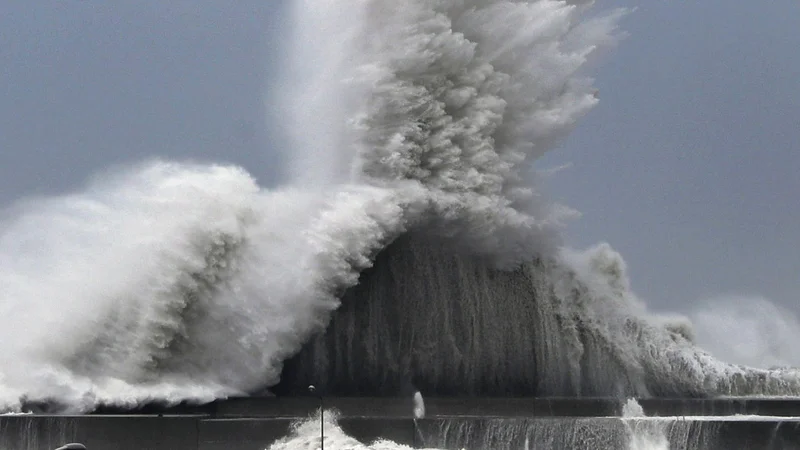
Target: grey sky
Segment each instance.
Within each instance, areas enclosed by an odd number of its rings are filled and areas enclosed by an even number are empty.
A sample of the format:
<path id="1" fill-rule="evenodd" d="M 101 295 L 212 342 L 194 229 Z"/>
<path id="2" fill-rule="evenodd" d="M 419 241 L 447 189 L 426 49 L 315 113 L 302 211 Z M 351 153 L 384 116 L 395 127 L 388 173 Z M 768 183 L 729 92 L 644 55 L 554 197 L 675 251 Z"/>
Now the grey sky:
<path id="1" fill-rule="evenodd" d="M 698 299 L 726 293 L 760 294 L 786 305 L 795 305 L 800 291 L 800 212 L 796 193 L 800 191 L 800 55 L 800 3 L 793 0 L 754 2 L 707 0 L 680 2 L 644 2 L 621 25 L 631 35 L 594 69 L 602 101 L 558 151 L 544 159 L 541 168 L 571 162 L 574 167 L 555 176 L 548 184 L 551 195 L 582 211 L 585 216 L 568 228 L 568 241 L 583 246 L 606 240 L 623 253 L 630 267 L 635 289 L 655 308 L 685 310 Z M 92 173 L 109 166 L 155 156 L 232 162 L 243 165 L 265 185 L 273 182 L 280 164 L 270 149 L 279 145 L 264 100 L 270 77 L 275 70 L 283 15 L 279 1 L 159 0 L 132 1 L 82 0 L 0 0 L 0 205 L 25 195 L 57 193 L 78 185 Z M 619 0 L 599 2 L 598 9 L 639 3 Z"/>
<path id="2" fill-rule="evenodd" d="M 0 0 L 0 157 L 0 202 L 4 203 L 22 194 L 58 192 L 82 182 L 90 173 L 109 165 L 159 156 L 234 162 L 243 165 L 263 181 L 272 177 L 276 163 L 268 148 L 264 98 L 266 81 L 274 67 L 276 27 L 280 22 L 279 2 L 265 1 L 170 0 L 120 1 L 90 0 Z"/>
<path id="3" fill-rule="evenodd" d="M 645 2 L 621 24 L 630 35 L 595 71 L 602 102 L 567 141 L 561 151 L 551 153 L 548 163 L 572 162 L 574 167 L 557 175 L 549 185 L 552 194 L 585 214 L 569 228 L 570 241 L 583 246 L 605 239 L 622 253 L 629 265 L 635 289 L 656 308 L 685 310 L 691 302 L 718 295 L 759 294 L 800 311 L 800 200 L 800 3 L 795 1 L 747 2 L 720 0 L 678 2 Z M 617 1 L 603 4 L 637 4 Z"/>

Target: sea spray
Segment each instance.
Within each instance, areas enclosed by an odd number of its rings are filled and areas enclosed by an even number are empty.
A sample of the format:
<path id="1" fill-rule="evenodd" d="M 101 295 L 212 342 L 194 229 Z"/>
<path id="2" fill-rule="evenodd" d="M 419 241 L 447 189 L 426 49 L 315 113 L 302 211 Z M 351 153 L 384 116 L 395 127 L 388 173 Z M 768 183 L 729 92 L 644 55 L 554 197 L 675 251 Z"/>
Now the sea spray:
<path id="1" fill-rule="evenodd" d="M 209 400 L 276 384 L 284 362 L 309 336 L 325 327 L 344 290 L 355 284 L 376 253 L 412 226 L 458 239 L 467 251 L 479 253 L 499 265 L 527 259 L 534 251 L 555 251 L 557 226 L 566 211 L 537 197 L 526 181 L 531 161 L 553 146 L 598 100 L 580 68 L 595 49 L 613 40 L 614 20 L 586 18 L 587 8 L 554 1 L 419 2 L 353 1 L 295 3 L 287 71 L 286 96 L 275 105 L 286 108 L 285 123 L 293 137 L 288 159 L 297 163 L 285 188 L 264 192 L 242 168 L 155 162 L 95 180 L 81 191 L 52 198 L 26 200 L 3 212 L 0 233 L 0 264 L 3 288 L 0 321 L 4 351 L 0 359 L 3 409 L 17 409 L 25 401 L 53 401 L 82 412 L 102 402 L 130 406 L 149 401 Z"/>
<path id="2" fill-rule="evenodd" d="M 798 392 L 797 372 L 758 370 L 722 363 L 695 346 L 686 336 L 692 333 L 670 321 L 653 320 L 642 303 L 630 290 L 623 260 L 606 244 L 581 252 L 564 252 L 557 258 L 535 260 L 511 271 L 498 271 L 482 259 L 468 253 L 456 242 L 412 232 L 395 241 L 378 255 L 374 267 L 362 273 L 359 284 L 348 290 L 324 335 L 319 335 L 285 365 L 283 380 L 274 391 L 287 394 L 308 383 L 321 381 L 332 395 L 397 395 L 409 381 L 423 391 L 440 395 L 533 396 L 698 397 L 716 395 L 745 395 Z"/>
<path id="3" fill-rule="evenodd" d="M 413 410 L 413 415 L 415 419 L 421 419 L 425 417 L 425 406 L 423 398 L 420 392 L 418 391 L 414 393 L 413 400 L 414 405 Z"/>
<path id="4" fill-rule="evenodd" d="M 698 302 L 692 311 L 691 318 L 696 327 L 698 344 L 709 350 L 716 357 L 729 362 L 763 368 L 780 367 L 800 367 L 800 352 L 796 343 L 800 340 L 800 320 L 789 311 L 762 297 L 752 296 L 731 295 L 713 298 Z"/>
<path id="5" fill-rule="evenodd" d="M 637 420 L 645 417 L 643 409 L 639 403 L 633 398 L 629 398 L 623 406 L 622 413 L 623 421 L 626 425 L 629 436 L 629 450 L 669 450 L 670 444 L 664 430 L 666 423 L 659 421 L 645 421 Z"/>
<path id="6" fill-rule="evenodd" d="M 690 416 L 674 417 L 647 417 L 641 405 L 633 398 L 629 398 L 623 406 L 621 419 L 625 426 L 628 439 L 628 450 L 668 450 L 672 449 L 689 450 L 699 450 L 720 447 L 719 432 L 720 424 L 716 421 L 709 421 L 707 417 L 694 417 Z"/>
<path id="7" fill-rule="evenodd" d="M 145 401 L 202 401 L 250 391 L 278 381 L 282 360 L 295 352 L 310 334 L 325 327 L 328 314 L 340 304 L 335 292 L 356 283 L 359 271 L 370 265 L 373 253 L 406 228 L 406 216 L 414 206 L 394 200 L 392 190 L 362 186 L 342 187 L 335 192 L 261 191 L 241 169 L 223 166 L 202 167 L 167 163 L 155 163 L 96 182 L 77 194 L 17 206 L 13 218 L 3 222 L 0 249 L 2 300 L 2 408 L 17 409 L 25 401 L 54 401 L 79 412 L 102 402 L 133 406 Z"/>
<path id="8" fill-rule="evenodd" d="M 487 419 L 461 418 L 426 420 L 424 428 L 424 442 L 414 447 L 379 438 L 368 443 L 362 442 L 346 434 L 338 422 L 338 417 L 334 411 L 325 411 L 324 442 L 326 448 L 337 450 L 351 449 L 376 450 L 402 450 L 414 448 L 488 450 L 581 449 L 591 448 L 624 449 L 626 438 L 621 422 L 612 418 L 588 419 L 570 419 L 566 418 L 546 420 L 508 419 L 491 418 Z M 268 450 L 299 449 L 318 449 L 320 445 L 320 431 L 319 414 L 294 425 L 288 435 L 270 446 Z"/>
<path id="9" fill-rule="evenodd" d="M 597 101 L 593 87 L 580 69 L 594 51 L 614 41 L 616 13 L 598 18 L 588 17 L 586 7 L 555 1 L 420 1 L 393 2 L 384 0 L 335 2 L 295 1 L 294 6 L 294 39 L 290 40 L 286 71 L 297 76 L 288 79 L 279 103 L 287 111 L 286 132 L 295 138 L 288 157 L 299 164 L 295 173 L 324 168 L 335 173 L 321 177 L 383 185 L 399 180 L 412 180 L 423 185 L 430 201 L 431 219 L 443 235 L 466 237 L 463 244 L 502 265 L 529 259 L 533 253 L 555 249 L 558 224 L 571 213 L 566 209 L 546 202 L 535 193 L 529 176 L 532 162 L 554 146 Z M 318 114 L 335 108 L 335 115 Z"/>
<path id="10" fill-rule="evenodd" d="M 618 12 L 591 17 L 591 2 L 478 0 L 403 1 L 375 0 L 295 1 L 284 84 L 273 107 L 282 110 L 291 144 L 286 149 L 291 166 L 286 186 L 265 191 L 240 167 L 153 162 L 96 179 L 82 190 L 56 197 L 23 201 L 0 213 L 0 410 L 18 410 L 27 402 L 46 401 L 62 404 L 70 411 L 87 411 L 102 403 L 133 407 L 148 402 L 204 401 L 274 386 L 291 371 L 318 379 L 323 370 L 345 389 L 359 388 L 386 394 L 410 380 L 426 392 L 627 396 L 800 393 L 794 371 L 759 371 L 721 363 L 692 345 L 684 331 L 650 321 L 627 285 L 622 259 L 606 245 L 577 253 L 561 248 L 558 227 L 572 212 L 537 195 L 531 163 L 550 149 L 598 102 L 595 89 L 581 70 L 597 49 L 615 41 Z M 360 331 L 350 327 L 362 318 L 333 315 L 350 307 L 371 313 L 372 326 Z M 284 362 L 326 328 L 332 338 L 319 337 L 284 371 Z M 390 270 L 397 251 L 403 270 Z M 355 340 L 329 350 L 330 344 L 346 338 Z M 389 330 L 397 331 L 398 341 L 384 339 Z"/>
<path id="11" fill-rule="evenodd" d="M 296 450 L 300 449 L 315 450 L 320 449 L 320 440 L 324 441 L 324 448 L 334 450 L 409 450 L 413 448 L 421 448 L 400 444 L 384 439 L 377 439 L 369 444 L 365 444 L 346 434 L 338 423 L 338 414 L 334 411 L 325 411 L 322 418 L 319 413 L 309 419 L 300 421 L 294 424 L 288 435 L 269 446 L 267 450 Z M 320 436 L 320 420 L 324 420 L 324 435 Z"/>

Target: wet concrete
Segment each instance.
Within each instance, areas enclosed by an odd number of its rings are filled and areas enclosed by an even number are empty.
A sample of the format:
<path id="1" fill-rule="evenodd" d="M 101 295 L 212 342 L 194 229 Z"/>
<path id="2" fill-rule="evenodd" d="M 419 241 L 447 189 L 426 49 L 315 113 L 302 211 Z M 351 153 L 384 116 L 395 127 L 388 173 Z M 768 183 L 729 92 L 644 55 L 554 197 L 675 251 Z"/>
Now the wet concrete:
<path id="1" fill-rule="evenodd" d="M 104 449 L 133 450 L 151 449 L 156 450 L 196 450 L 198 446 L 199 417 L 185 417 L 175 416 L 167 418 L 152 416 L 46 416 L 21 415 L 17 416 L 0 416 L 0 450 L 51 450 L 70 442 L 82 442 L 90 450 Z"/>
<path id="2" fill-rule="evenodd" d="M 418 435 L 423 437 L 423 441 L 416 444 L 434 448 L 457 449 L 526 449 L 530 448 L 615 450 L 633 448 L 663 448 L 654 444 L 666 438 L 670 449 L 695 450 L 800 450 L 800 423 L 796 420 L 730 420 L 723 417 L 713 419 L 693 420 L 688 417 L 684 419 L 671 420 L 600 418 L 505 418 L 484 419 L 472 418 L 434 419 L 420 422 Z M 631 436 L 636 436 L 641 444 L 634 447 L 630 446 Z M 642 446 L 642 441 L 650 443 Z"/>
<path id="3" fill-rule="evenodd" d="M 369 443 L 381 438 L 418 448 L 424 446 L 451 449 L 468 448 L 472 449 L 495 448 L 524 449 L 526 439 L 542 448 L 575 449 L 624 449 L 631 430 L 649 427 L 662 430 L 674 448 L 719 450 L 787 450 L 800 449 L 800 423 L 796 420 L 756 420 L 752 421 L 719 419 L 698 421 L 686 420 L 657 422 L 650 419 L 626 422 L 616 418 L 498 418 L 490 419 L 457 417 L 417 420 L 397 418 L 342 418 L 339 424 L 346 433 L 364 443 Z M 82 442 L 91 450 L 230 450 L 263 450 L 275 441 L 288 435 L 294 418 L 253 418 L 215 419 L 202 416 L 140 416 L 5 416 L 0 418 L 0 448 L 19 450 L 51 450 L 67 442 Z"/>
<path id="4" fill-rule="evenodd" d="M 203 405 L 178 405 L 170 407 L 151 405 L 142 408 L 137 412 L 156 414 L 205 414 L 215 417 L 297 417 L 306 416 L 319 408 L 321 401 L 326 409 L 336 409 L 345 417 L 411 417 L 413 406 L 410 398 L 348 397 L 301 397 L 262 397 L 234 398 Z M 476 397 L 472 398 L 456 397 L 424 397 L 427 416 L 497 416 L 554 417 L 558 416 L 579 417 L 620 416 L 625 399 L 607 398 L 530 398 Z M 738 414 L 793 417 L 800 416 L 800 398 L 726 398 L 720 399 L 638 399 L 647 416 L 713 416 Z M 98 414 L 128 413 L 131 411 L 112 408 L 102 408 Z"/>
<path id="5" fill-rule="evenodd" d="M 718 399 L 642 399 L 638 400 L 647 415 L 664 416 L 677 416 L 686 415 L 701 416 L 748 415 L 779 416 L 792 417 L 800 416 L 800 398 L 720 398 Z"/>
<path id="6" fill-rule="evenodd" d="M 631 430 L 647 431 L 651 427 L 668 437 L 674 448 L 721 449 L 800 449 L 800 419 L 790 416 L 800 416 L 800 401 L 784 399 L 644 400 L 639 401 L 650 416 L 717 416 L 696 420 L 691 417 L 672 419 L 618 419 L 622 401 L 612 399 L 426 398 L 426 419 L 411 420 L 411 400 L 376 398 L 323 398 L 326 410 L 336 409 L 341 413 L 339 424 L 347 434 L 367 443 L 383 437 L 405 445 L 479 449 L 503 442 L 506 448 L 524 448 L 524 441 L 546 443 L 546 448 L 623 448 Z M 265 449 L 276 440 L 287 436 L 293 422 L 308 417 L 318 409 L 320 400 L 314 397 L 233 399 L 200 406 L 181 405 L 160 409 L 161 415 L 109 415 L 95 414 L 82 416 L 36 415 L 0 416 L 0 450 L 51 450 L 67 442 L 82 442 L 91 450 L 105 449 L 114 450 L 219 450 L 226 449 L 249 450 Z M 763 417 L 723 417 L 731 414 L 759 414 Z"/>

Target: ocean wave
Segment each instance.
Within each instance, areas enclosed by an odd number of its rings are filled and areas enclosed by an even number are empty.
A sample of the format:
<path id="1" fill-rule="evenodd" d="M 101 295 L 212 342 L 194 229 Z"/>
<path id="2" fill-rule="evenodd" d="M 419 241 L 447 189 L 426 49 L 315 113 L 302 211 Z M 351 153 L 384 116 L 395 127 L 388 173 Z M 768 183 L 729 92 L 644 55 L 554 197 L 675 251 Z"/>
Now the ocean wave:
<path id="1" fill-rule="evenodd" d="M 19 410 L 25 402 L 52 401 L 78 412 L 103 404 L 130 406 L 153 401 L 205 401 L 279 385 L 285 362 L 321 333 L 338 325 L 342 301 L 376 302 L 368 307 L 388 306 L 367 293 L 352 295 L 377 259 L 417 235 L 432 243 L 410 252 L 418 268 L 430 269 L 412 281 L 406 272 L 391 275 L 432 295 L 405 300 L 429 306 L 398 312 L 413 317 L 422 310 L 432 312 L 439 329 L 411 320 L 408 354 L 358 357 L 387 366 L 363 368 L 416 377 L 423 385 L 453 373 L 466 391 L 630 395 L 750 393 L 800 393 L 792 371 L 760 371 L 719 363 L 690 343 L 691 328 L 685 323 L 656 324 L 630 291 L 622 258 L 605 245 L 579 253 L 561 248 L 558 226 L 574 213 L 537 195 L 530 164 L 554 146 L 597 101 L 596 92 L 580 69 L 598 49 L 615 42 L 618 11 L 591 17 L 591 2 L 476 0 L 404 1 L 373 0 L 295 1 L 285 74 L 273 106 L 285 110 L 290 181 L 280 189 L 264 190 L 240 167 L 153 161 L 124 171 L 102 174 L 76 194 L 22 201 L 2 213 L 0 227 L 0 410 Z M 457 289 L 440 283 L 463 283 Z M 373 338 L 386 332 L 370 329 Z"/>

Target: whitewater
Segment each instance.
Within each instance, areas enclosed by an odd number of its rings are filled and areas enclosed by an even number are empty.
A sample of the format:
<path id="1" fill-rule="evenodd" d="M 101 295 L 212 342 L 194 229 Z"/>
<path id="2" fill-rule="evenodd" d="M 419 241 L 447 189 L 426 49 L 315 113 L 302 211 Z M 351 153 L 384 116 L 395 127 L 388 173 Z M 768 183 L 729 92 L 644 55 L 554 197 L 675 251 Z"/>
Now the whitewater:
<path id="1" fill-rule="evenodd" d="M 23 199 L 0 213 L 0 410 L 14 412 L 33 402 L 58 403 L 68 412 L 87 412 L 101 404 L 131 407 L 149 402 L 205 401 L 256 392 L 285 382 L 284 363 L 326 344 L 319 339 L 333 321 L 332 342 L 358 336 L 337 314 L 361 300 L 364 308 L 378 307 L 358 289 L 365 274 L 391 272 L 405 283 L 407 326 L 419 328 L 391 352 L 358 356 L 359 347 L 343 351 L 339 366 L 293 363 L 294 374 L 336 369 L 334 380 L 348 376 L 357 360 L 399 384 L 405 375 L 421 386 L 443 387 L 443 391 L 502 394 L 639 396 L 800 395 L 800 374 L 793 370 L 764 370 L 720 362 L 694 344 L 691 323 L 653 316 L 630 290 L 623 259 L 607 243 L 582 251 L 565 248 L 559 237 L 560 226 L 577 213 L 545 199 L 537 190 L 534 161 L 550 150 L 598 103 L 598 94 L 583 69 L 597 53 L 618 41 L 617 21 L 626 12 L 594 13 L 592 2 L 477 0 L 301 0 L 293 2 L 291 32 L 279 85 L 273 88 L 269 106 L 280 113 L 289 145 L 283 150 L 288 181 L 278 188 L 264 189 L 241 167 L 157 160 L 96 175 L 80 191 L 55 197 Z M 418 318 L 430 313 L 439 328 L 419 324 Z M 444 379 L 464 381 L 460 386 L 442 386 Z M 400 293 L 383 294 L 381 306 Z M 374 338 L 389 329 L 365 330 Z M 458 363 L 440 359 L 459 354 Z M 414 361 L 400 361 L 408 351 Z M 471 323 L 466 333 L 455 328 Z"/>
<path id="2" fill-rule="evenodd" d="M 320 421 L 324 422 L 324 444 L 325 448 L 369 450 L 405 450 L 413 448 L 461 448 L 503 450 L 519 449 L 523 450 L 565 448 L 647 450 L 655 450 L 708 448 L 719 432 L 717 424 L 703 424 L 707 420 L 717 421 L 720 417 L 699 417 L 688 420 L 684 417 L 646 417 L 640 405 L 633 399 L 628 399 L 623 407 L 622 417 L 588 418 L 564 418 L 538 421 L 522 418 L 491 418 L 474 421 L 459 419 L 444 419 L 439 422 L 437 437 L 427 440 L 419 433 L 416 446 L 412 447 L 384 439 L 379 439 L 366 445 L 347 435 L 338 424 L 338 414 L 334 411 L 326 411 L 322 417 L 318 414 L 306 420 L 299 421 L 292 426 L 289 434 L 271 445 L 268 450 L 301 449 L 314 450 L 320 448 Z M 731 416 L 724 420 L 760 420 L 759 416 Z"/>

